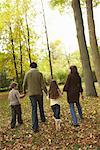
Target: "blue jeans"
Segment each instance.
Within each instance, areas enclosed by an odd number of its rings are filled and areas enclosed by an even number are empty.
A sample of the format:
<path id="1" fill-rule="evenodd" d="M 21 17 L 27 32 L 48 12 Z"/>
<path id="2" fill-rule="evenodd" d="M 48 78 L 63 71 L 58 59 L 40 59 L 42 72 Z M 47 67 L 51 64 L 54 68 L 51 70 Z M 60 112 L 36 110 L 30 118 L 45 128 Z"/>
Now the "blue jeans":
<path id="1" fill-rule="evenodd" d="M 76 125 L 78 124 L 76 114 L 74 107 L 74 103 L 70 103 L 69 106 L 70 106 L 70 110 L 72 118 L 73 124 Z M 78 113 L 81 119 L 82 119 L 82 110 L 81 106 L 79 102 L 78 102 L 76 103 L 75 103 L 78 110 Z"/>
<path id="2" fill-rule="evenodd" d="M 37 102 L 38 102 L 40 114 L 41 120 L 43 122 L 45 122 L 45 118 L 43 104 L 43 95 L 33 95 L 29 97 L 31 102 L 32 110 L 32 128 L 34 129 L 38 129 L 38 121 L 37 108 Z"/>
<path id="3" fill-rule="evenodd" d="M 54 113 L 54 117 L 57 119 L 60 119 L 60 105 L 56 104 L 52 106 L 51 107 Z"/>

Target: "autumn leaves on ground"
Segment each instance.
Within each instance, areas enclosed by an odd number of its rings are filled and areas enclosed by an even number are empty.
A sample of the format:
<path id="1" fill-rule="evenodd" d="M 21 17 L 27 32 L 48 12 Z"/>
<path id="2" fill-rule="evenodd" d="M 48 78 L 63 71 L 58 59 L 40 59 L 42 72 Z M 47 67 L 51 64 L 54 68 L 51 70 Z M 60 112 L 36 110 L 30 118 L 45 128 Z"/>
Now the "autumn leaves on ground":
<path id="1" fill-rule="evenodd" d="M 66 100 L 66 96 L 65 95 L 60 99 L 61 109 L 61 117 L 62 121 L 61 126 L 61 131 L 59 131 L 59 132 L 55 130 L 54 121 L 52 116 L 52 112 L 50 108 L 49 101 L 44 98 L 44 106 L 46 118 L 47 120 L 45 124 L 41 123 L 40 118 L 39 119 L 39 133 L 34 134 L 31 129 L 31 108 L 29 100 L 27 96 L 23 99 L 21 100 L 24 124 L 22 126 L 18 127 L 18 126 L 14 129 L 10 129 L 10 110 L 9 105 L 7 99 L 7 93 L 0 93 L 0 149 L 3 150 L 55 150 L 100 150 L 100 115 L 100 97 L 96 98 L 89 98 L 85 97 L 85 99 L 80 101 L 83 109 L 84 120 L 82 121 L 79 120 L 80 127 L 76 128 L 72 126 L 71 118 L 68 105 Z"/>

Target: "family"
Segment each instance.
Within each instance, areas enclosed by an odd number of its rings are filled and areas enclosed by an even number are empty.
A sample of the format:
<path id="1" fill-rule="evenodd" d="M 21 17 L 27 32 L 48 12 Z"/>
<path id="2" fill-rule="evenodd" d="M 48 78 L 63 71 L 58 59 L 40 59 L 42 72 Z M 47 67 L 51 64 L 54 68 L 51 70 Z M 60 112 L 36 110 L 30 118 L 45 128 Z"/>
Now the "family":
<path id="1" fill-rule="evenodd" d="M 16 118 L 17 116 L 18 123 L 19 125 L 23 124 L 21 108 L 20 102 L 19 102 L 21 97 L 22 99 L 26 94 L 27 91 L 28 93 L 31 104 L 32 110 L 32 129 L 34 133 L 39 132 L 38 118 L 37 109 L 37 105 L 39 106 L 40 116 L 42 122 L 44 122 L 46 121 L 43 104 L 43 91 L 44 91 L 47 97 L 50 101 L 50 105 L 54 115 L 53 118 L 54 116 L 56 130 L 60 130 L 60 125 L 61 121 L 60 114 L 60 109 L 59 98 L 63 95 L 63 92 L 66 92 L 67 92 L 67 100 L 69 104 L 71 116 L 72 116 L 73 125 L 76 127 L 80 126 L 79 125 L 77 120 L 76 113 L 74 107 L 74 105 L 76 105 L 80 119 L 83 119 L 82 112 L 82 110 L 79 99 L 81 95 L 82 99 L 83 98 L 83 94 L 82 96 L 83 91 L 81 81 L 81 77 L 80 77 L 76 66 L 71 66 L 69 70 L 69 74 L 67 78 L 66 82 L 63 88 L 63 91 L 62 93 L 58 86 L 57 82 L 53 79 L 51 81 L 50 86 L 48 92 L 44 81 L 43 75 L 37 68 L 37 63 L 33 62 L 30 65 L 30 69 L 26 74 L 23 81 L 23 94 L 20 94 L 18 90 L 17 89 L 17 83 L 15 82 L 11 83 L 10 87 L 11 89 L 9 93 L 8 98 L 10 102 L 12 118 L 11 123 L 11 128 L 15 128 L 16 124 Z"/>

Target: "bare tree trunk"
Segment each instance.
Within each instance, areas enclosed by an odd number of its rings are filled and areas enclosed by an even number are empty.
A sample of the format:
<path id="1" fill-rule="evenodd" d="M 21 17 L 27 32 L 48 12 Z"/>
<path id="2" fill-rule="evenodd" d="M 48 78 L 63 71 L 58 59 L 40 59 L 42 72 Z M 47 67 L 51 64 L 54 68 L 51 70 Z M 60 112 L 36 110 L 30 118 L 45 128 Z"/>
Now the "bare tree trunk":
<path id="1" fill-rule="evenodd" d="M 81 9 L 80 6 L 80 1 L 78 0 L 73 0 L 72 2 L 72 6 L 74 14 L 75 21 L 76 25 L 77 35 L 79 46 L 81 58 L 83 68 L 84 74 L 85 83 L 86 87 L 86 95 L 89 96 L 97 96 L 96 90 L 94 85 L 92 73 L 90 62 L 89 57 L 88 51 L 87 49 L 85 37 L 84 30 L 82 15 Z"/>
<path id="2" fill-rule="evenodd" d="M 47 43 L 47 47 L 49 56 L 49 60 L 50 68 L 51 79 L 53 79 L 53 73 L 52 66 L 51 57 L 51 53 L 49 43 L 47 29 L 46 22 L 44 9 L 42 0 L 41 1 L 42 6 L 43 16 L 44 21 L 45 31 Z"/>
<path id="3" fill-rule="evenodd" d="M 22 45 L 20 40 L 20 68 L 21 80 L 23 76 L 23 71 L 22 58 Z"/>
<path id="4" fill-rule="evenodd" d="M 20 40 L 20 82 L 21 80 L 20 85 L 20 90 L 22 90 L 22 86 L 23 78 L 23 66 L 22 59 L 23 61 L 22 48 L 22 44 Z"/>
<path id="5" fill-rule="evenodd" d="M 13 55 L 14 69 L 15 67 L 16 79 L 17 83 L 19 84 L 18 72 L 17 67 L 15 53 L 14 48 L 14 44 L 12 32 L 11 23 L 9 27 L 10 30 L 11 42 Z"/>
<path id="6" fill-rule="evenodd" d="M 31 62 L 31 56 L 30 43 L 30 35 L 28 23 L 27 17 L 27 13 L 25 16 L 27 29 L 27 37 L 28 35 L 27 39 L 27 43 L 28 49 L 27 47 L 29 58 L 30 64 Z"/>
<path id="7" fill-rule="evenodd" d="M 96 76 L 97 78 L 97 80 L 100 86 L 100 56 L 98 48 L 97 40 L 96 39 L 95 26 L 93 14 L 93 9 L 92 0 L 86 0 L 87 14 L 88 23 L 89 33 L 90 43 L 92 51 L 92 56 L 94 64 Z"/>

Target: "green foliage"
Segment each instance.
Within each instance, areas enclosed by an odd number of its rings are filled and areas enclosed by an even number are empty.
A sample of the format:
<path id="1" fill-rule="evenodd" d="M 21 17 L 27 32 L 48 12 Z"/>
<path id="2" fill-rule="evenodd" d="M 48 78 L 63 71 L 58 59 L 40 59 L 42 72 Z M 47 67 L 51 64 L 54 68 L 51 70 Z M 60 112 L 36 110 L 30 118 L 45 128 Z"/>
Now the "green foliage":
<path id="1" fill-rule="evenodd" d="M 92 0 L 93 6 L 94 7 L 98 6 L 100 3 L 100 1 L 98 0 Z M 81 0 L 80 3 L 81 1 L 81 5 L 85 6 L 86 2 L 86 0 Z"/>
<path id="2" fill-rule="evenodd" d="M 65 73 L 67 72 L 62 68 L 62 69 L 57 70 L 55 74 L 54 73 L 54 78 L 57 80 L 58 84 L 64 84 L 66 80 L 68 73 L 69 72 Z"/>
<path id="3" fill-rule="evenodd" d="M 65 9 L 69 7 L 71 4 L 71 0 L 50 0 L 50 4 L 51 8 L 57 8 L 61 13 L 65 11 Z"/>
<path id="4" fill-rule="evenodd" d="M 9 91 L 9 88 L 7 87 L 3 87 L 5 88 L 0 88 L 0 92 L 4 92 Z"/>
<path id="5" fill-rule="evenodd" d="M 28 10 L 31 9 L 30 0 L 24 0 L 26 1 L 18 0 L 14 0 L 16 1 L 10 0 L 8 1 L 3 1 L 0 7 L 1 7 L 0 16 L 1 23 L 0 24 L 0 40 L 2 47 L 2 51 L 0 54 L 0 74 L 2 71 L 3 66 L 5 66 L 5 68 L 7 71 L 7 78 L 11 79 L 15 79 L 16 77 L 14 65 L 12 46 L 11 37 L 12 36 L 14 47 L 15 56 L 16 60 L 17 67 L 19 78 L 20 81 L 21 68 L 21 64 L 20 49 L 20 45 L 21 43 L 22 57 L 23 73 L 29 69 L 29 65 L 28 61 L 29 61 L 27 48 L 28 46 L 27 40 L 28 38 L 25 16 L 27 12 L 27 20 L 29 17 L 31 21 L 28 21 L 29 25 L 30 39 L 29 45 L 30 43 L 30 51 L 32 54 L 32 59 L 35 60 L 37 59 L 36 55 L 33 54 L 34 50 L 34 46 L 37 39 L 36 33 L 34 31 L 32 25 L 33 27 L 34 17 L 34 10 L 32 6 L 32 13 Z M 12 34 L 10 30 L 10 26 L 11 26 L 12 32 Z"/>

